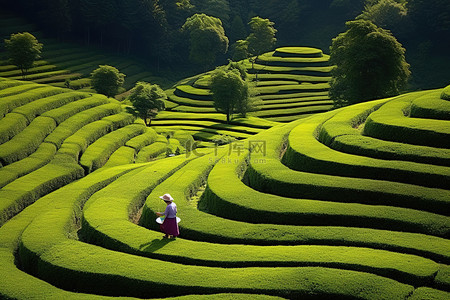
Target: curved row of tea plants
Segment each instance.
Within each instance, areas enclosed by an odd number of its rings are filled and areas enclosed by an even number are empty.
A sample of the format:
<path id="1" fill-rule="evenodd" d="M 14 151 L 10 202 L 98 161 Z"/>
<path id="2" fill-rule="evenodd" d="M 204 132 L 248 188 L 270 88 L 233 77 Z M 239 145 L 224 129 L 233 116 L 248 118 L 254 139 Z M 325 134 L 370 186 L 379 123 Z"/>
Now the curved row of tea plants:
<path id="1" fill-rule="evenodd" d="M 33 67 L 28 70 L 25 79 L 34 82 L 48 84 L 59 87 L 69 87 L 75 90 L 79 90 L 91 92 L 90 73 L 100 65 L 111 65 L 119 69 L 122 73 L 126 74 L 124 86 L 125 90 L 131 89 L 137 81 L 146 81 L 166 85 L 168 81 L 154 75 L 141 64 L 143 63 L 130 58 L 124 58 L 112 53 L 107 53 L 94 47 L 79 46 L 73 43 L 65 43 L 53 39 L 43 38 L 43 33 L 35 31 L 35 26 L 25 20 L 1 11 L 0 16 L 3 22 L 0 31 L 1 42 L 5 38 L 9 38 L 10 34 L 21 32 L 30 32 L 35 35 L 44 46 L 42 52 L 42 59 L 35 62 Z M 21 70 L 15 66 L 9 63 L 5 52 L 0 53 L 0 77 L 19 80 L 23 80 Z"/>
<path id="2" fill-rule="evenodd" d="M 328 95 L 331 68 L 328 64 L 329 56 L 325 55 L 319 49 L 300 47 L 284 47 L 260 56 L 256 63 L 252 64 L 248 61 L 243 62 L 248 69 L 250 80 L 254 82 L 257 94 L 262 101 L 256 112 L 250 113 L 250 115 L 268 120 L 263 128 L 267 129 L 277 123 L 268 121 L 283 122 L 292 121 L 315 113 L 327 111 L 333 107 Z M 200 133 L 193 136 L 197 139 L 206 140 L 217 139 L 217 135 L 227 135 L 240 139 L 246 138 L 251 135 L 243 135 L 241 129 L 235 125 L 243 125 L 251 129 L 253 134 L 262 130 L 255 130 L 253 122 L 242 123 L 242 119 L 231 119 L 230 125 L 225 123 L 225 116 L 216 113 L 210 89 L 210 75 L 207 73 L 182 80 L 173 88 L 166 91 L 169 98 L 166 104 L 168 112 L 158 115 L 152 125 L 160 127 L 160 131 L 176 128 L 191 131 L 200 131 Z M 199 122 L 192 124 L 191 119 L 196 117 Z"/>
<path id="3" fill-rule="evenodd" d="M 0 285 L 0 294 L 5 297 L 28 298 L 33 296 L 87 298 L 93 295 L 154 298 L 183 296 L 196 299 L 199 294 L 229 298 L 279 297 L 291 299 L 307 297 L 320 299 L 326 297 L 369 299 L 447 299 L 450 292 L 448 190 L 448 148 L 419 143 L 409 144 L 388 140 L 395 125 L 403 131 L 411 130 L 411 124 L 420 124 L 413 130 L 424 131 L 418 138 L 426 135 L 424 123 L 427 119 L 440 134 L 448 134 L 447 120 L 399 116 L 392 109 L 438 93 L 426 91 L 361 104 L 318 115 L 267 130 L 248 139 L 212 149 L 198 149 L 187 154 L 144 164 L 133 164 L 132 155 L 182 137 L 162 137 L 138 124 L 127 125 L 127 114 L 119 113 L 88 124 L 64 139 L 56 153 L 75 160 L 80 154 L 85 167 L 84 171 L 94 171 L 80 180 L 39 198 L 0 228 L 1 254 L 0 273 L 8 272 L 12 275 Z M 163 239 L 155 220 L 155 213 L 165 208 L 158 196 L 168 192 L 174 196 L 179 211 L 181 236 L 175 240 Z M 390 126 L 386 139 L 365 135 L 371 119 Z M 106 118 L 114 124 L 110 134 L 102 134 Z M 353 144 L 334 142 L 344 136 L 352 137 Z M 442 110 L 446 101 L 438 97 L 436 110 Z M 104 156 L 110 156 L 104 167 Z M 356 154 L 345 150 L 349 146 Z M 376 155 L 377 146 L 382 154 Z"/>
<path id="4" fill-rule="evenodd" d="M 0 204 L 0 224 L 4 222 L 40 197 L 104 165 L 113 156 L 109 166 L 135 162 L 136 156 L 142 163 L 159 157 L 165 157 L 167 153 L 183 153 L 188 137 L 183 138 L 184 144 L 172 137 L 170 144 L 165 137 L 157 135 L 155 131 L 136 121 L 132 115 L 122 112 L 122 106 L 115 100 L 108 99 L 104 96 L 73 91 L 45 85 L 33 84 L 1 78 L 0 83 L 0 94 L 7 96 L 0 98 L 0 108 L 3 114 L 0 120 L 0 136 L 2 137 L 0 145 L 0 192 L 2 200 Z M 160 144 L 158 151 L 149 151 L 148 147 L 159 139 Z M 123 161 L 119 150 L 123 147 L 127 147 L 128 159 Z M 29 89 L 30 85 L 37 86 L 33 89 Z"/>

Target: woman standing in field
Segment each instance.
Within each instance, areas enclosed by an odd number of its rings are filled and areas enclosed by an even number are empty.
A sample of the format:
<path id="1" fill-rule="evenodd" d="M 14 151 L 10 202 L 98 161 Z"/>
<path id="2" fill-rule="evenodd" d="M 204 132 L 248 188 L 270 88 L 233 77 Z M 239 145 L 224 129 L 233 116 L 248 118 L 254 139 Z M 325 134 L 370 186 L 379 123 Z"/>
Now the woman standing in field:
<path id="1" fill-rule="evenodd" d="M 173 199 L 170 194 L 163 194 L 165 195 L 159 197 L 165 201 L 167 205 L 165 211 L 163 212 L 156 212 L 157 216 L 165 216 L 163 223 L 160 226 L 161 230 L 165 233 L 164 239 L 165 238 L 173 237 L 174 238 L 179 235 L 179 229 L 176 216 L 177 212 L 177 207 L 175 203 L 174 204 Z"/>

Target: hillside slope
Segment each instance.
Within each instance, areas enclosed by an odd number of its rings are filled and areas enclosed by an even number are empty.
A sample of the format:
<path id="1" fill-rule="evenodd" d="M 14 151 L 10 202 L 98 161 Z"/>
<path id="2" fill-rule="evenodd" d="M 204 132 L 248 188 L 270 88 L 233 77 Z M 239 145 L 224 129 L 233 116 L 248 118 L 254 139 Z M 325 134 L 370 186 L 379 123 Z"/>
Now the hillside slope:
<path id="1" fill-rule="evenodd" d="M 3 224 L 0 230 L 0 296 L 8 298 L 105 298 L 109 296 L 125 296 L 142 298 L 211 299 L 306 298 L 375 299 L 448 299 L 450 295 L 449 254 L 450 144 L 448 89 L 417 92 L 360 104 L 316 115 L 272 128 L 246 139 L 220 148 L 196 150 L 190 153 L 142 164 L 103 165 L 105 155 L 101 150 L 109 147 L 108 134 L 85 138 L 84 134 L 97 132 L 92 128 L 69 134 L 62 126 L 70 117 L 53 129 L 52 121 L 65 114 L 55 109 L 40 113 L 45 101 L 30 107 L 13 90 L 27 83 L 0 80 L 1 93 L 16 97 L 2 97 L 2 121 L 7 119 L 22 124 L 21 133 L 9 133 L 11 141 L 22 135 L 34 137 L 21 140 L 29 144 L 20 149 L 2 152 L 2 170 L 33 155 L 29 148 L 49 144 L 54 153 L 44 171 L 19 177 L 1 188 Z M 121 145 L 142 144 L 145 127 L 119 112 L 111 112 L 98 122 L 115 125 L 112 140 Z M 181 236 L 175 240 L 163 239 L 155 220 L 155 212 L 164 209 L 159 196 L 168 192 L 173 196 L 178 207 Z M 67 90 L 46 90 L 42 87 L 40 93 L 55 93 L 45 98 L 66 98 Z M 58 172 L 70 179 L 52 181 L 50 186 L 41 183 Z M 15 217 L 11 218 L 4 203 L 13 203 Z M 80 157 L 78 150 L 85 143 L 90 144 Z M 117 105 L 105 98 L 107 107 Z M 28 90 L 37 95 L 39 88 Z"/>

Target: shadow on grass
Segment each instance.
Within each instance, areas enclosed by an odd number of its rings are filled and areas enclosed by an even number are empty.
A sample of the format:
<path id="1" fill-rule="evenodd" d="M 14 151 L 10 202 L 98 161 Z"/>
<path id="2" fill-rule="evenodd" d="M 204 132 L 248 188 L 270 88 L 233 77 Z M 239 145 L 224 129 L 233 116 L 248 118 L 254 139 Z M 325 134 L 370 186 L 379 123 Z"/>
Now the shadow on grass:
<path id="1" fill-rule="evenodd" d="M 150 252 L 155 252 L 155 251 L 160 249 L 167 245 L 169 243 L 175 241 L 175 239 L 166 239 L 163 238 L 159 239 L 154 239 L 151 241 L 147 243 L 141 244 L 139 248 L 141 251 Z"/>

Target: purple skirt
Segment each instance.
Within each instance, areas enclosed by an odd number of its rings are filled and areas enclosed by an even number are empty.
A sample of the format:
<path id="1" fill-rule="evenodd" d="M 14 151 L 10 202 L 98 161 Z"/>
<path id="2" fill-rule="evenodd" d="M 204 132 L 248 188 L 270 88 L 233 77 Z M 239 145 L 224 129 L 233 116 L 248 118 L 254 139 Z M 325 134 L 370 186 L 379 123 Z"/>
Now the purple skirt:
<path id="1" fill-rule="evenodd" d="M 160 225 L 161 232 L 162 231 L 166 234 L 176 236 L 180 235 L 179 234 L 179 229 L 178 224 L 176 220 L 176 218 L 165 218 L 163 222 L 164 223 Z"/>

